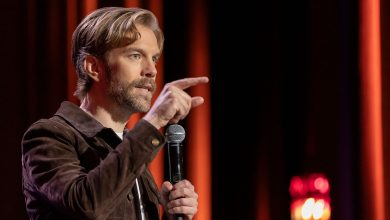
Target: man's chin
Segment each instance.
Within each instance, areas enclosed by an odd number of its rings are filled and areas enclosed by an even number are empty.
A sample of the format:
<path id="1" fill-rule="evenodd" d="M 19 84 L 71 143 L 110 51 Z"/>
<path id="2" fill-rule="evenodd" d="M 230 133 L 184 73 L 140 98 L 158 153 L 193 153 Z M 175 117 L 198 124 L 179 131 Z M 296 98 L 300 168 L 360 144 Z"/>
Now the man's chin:
<path id="1" fill-rule="evenodd" d="M 149 101 L 144 101 L 144 100 L 133 104 L 132 108 L 134 109 L 134 112 L 145 113 L 149 110 L 151 106 L 151 102 Z"/>

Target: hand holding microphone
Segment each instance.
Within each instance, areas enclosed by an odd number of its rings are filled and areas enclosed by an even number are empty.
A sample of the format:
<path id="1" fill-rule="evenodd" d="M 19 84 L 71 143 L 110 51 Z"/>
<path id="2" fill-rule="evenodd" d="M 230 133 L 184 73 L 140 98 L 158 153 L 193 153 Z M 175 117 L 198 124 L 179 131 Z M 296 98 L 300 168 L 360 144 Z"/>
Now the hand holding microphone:
<path id="1" fill-rule="evenodd" d="M 185 131 L 183 127 L 177 124 L 173 124 L 168 127 L 166 131 L 167 147 L 166 146 L 167 151 L 168 159 L 169 181 L 173 184 L 175 184 L 184 179 L 183 156 L 182 143 L 185 138 Z M 181 214 L 174 214 L 174 220 L 184 220 L 184 216 Z"/>
<path id="2" fill-rule="evenodd" d="M 183 155 L 182 143 L 185 138 L 185 131 L 183 127 L 177 124 L 173 124 L 168 127 L 166 131 L 166 135 L 167 143 L 166 150 L 168 159 L 169 177 L 169 182 L 167 181 L 163 183 L 162 190 L 163 199 L 165 204 L 164 206 L 169 213 L 173 214 L 173 220 L 184 220 L 185 215 L 189 220 L 196 214 L 197 210 L 197 201 L 198 195 L 194 190 L 194 186 L 190 182 L 184 178 Z"/>

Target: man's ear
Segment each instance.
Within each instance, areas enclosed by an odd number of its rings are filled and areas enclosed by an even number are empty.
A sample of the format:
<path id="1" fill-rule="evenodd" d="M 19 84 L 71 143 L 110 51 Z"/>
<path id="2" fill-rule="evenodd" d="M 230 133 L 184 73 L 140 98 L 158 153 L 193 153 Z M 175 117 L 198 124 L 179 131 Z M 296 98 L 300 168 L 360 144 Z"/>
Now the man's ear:
<path id="1" fill-rule="evenodd" d="M 87 74 L 95 81 L 100 81 L 103 73 L 102 74 L 103 69 L 99 60 L 99 59 L 94 56 L 90 55 L 88 55 L 84 60 L 84 68 Z"/>

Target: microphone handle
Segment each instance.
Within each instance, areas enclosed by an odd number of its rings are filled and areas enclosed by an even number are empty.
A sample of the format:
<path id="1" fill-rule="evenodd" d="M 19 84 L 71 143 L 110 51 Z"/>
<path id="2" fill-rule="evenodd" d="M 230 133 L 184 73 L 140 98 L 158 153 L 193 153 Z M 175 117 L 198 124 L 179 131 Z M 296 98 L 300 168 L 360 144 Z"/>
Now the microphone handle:
<path id="1" fill-rule="evenodd" d="M 171 142 L 173 143 L 169 143 L 167 148 L 168 152 L 168 156 L 169 176 L 170 182 L 174 184 L 184 179 L 183 165 L 183 161 L 182 144 L 179 142 Z M 174 214 L 174 220 L 184 220 L 184 215 L 182 214 Z"/>
<path id="2" fill-rule="evenodd" d="M 167 148 L 168 152 L 168 156 L 169 176 L 170 182 L 174 184 L 184 179 L 183 165 L 183 161 L 182 144 L 178 142 L 171 142 L 173 143 L 169 143 Z"/>

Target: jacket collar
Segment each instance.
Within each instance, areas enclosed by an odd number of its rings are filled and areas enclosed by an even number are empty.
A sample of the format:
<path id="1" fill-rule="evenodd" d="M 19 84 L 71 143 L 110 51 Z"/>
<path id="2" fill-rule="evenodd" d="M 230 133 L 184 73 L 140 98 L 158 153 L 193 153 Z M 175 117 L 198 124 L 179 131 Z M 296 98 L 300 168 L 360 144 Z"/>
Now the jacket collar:
<path id="1" fill-rule="evenodd" d="M 68 101 L 63 101 L 65 102 L 62 102 L 60 107 L 55 114 L 55 115 L 60 117 L 64 119 L 66 121 L 73 127 L 80 132 L 84 134 L 88 137 L 93 137 L 103 130 L 106 129 L 112 130 L 112 129 L 104 127 L 103 125 L 91 116 L 85 112 L 78 106 L 73 103 Z"/>

